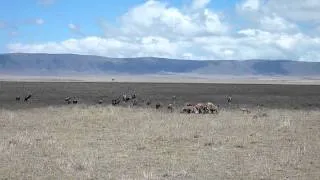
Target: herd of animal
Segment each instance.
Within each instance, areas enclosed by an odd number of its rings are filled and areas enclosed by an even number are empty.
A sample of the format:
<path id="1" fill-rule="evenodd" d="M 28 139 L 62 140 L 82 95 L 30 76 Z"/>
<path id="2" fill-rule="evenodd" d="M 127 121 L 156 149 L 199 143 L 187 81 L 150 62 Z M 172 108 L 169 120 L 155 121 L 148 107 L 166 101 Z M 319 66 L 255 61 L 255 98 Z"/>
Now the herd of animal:
<path id="1" fill-rule="evenodd" d="M 206 102 L 208 103 L 195 103 L 197 104 L 186 103 L 182 108 L 180 112 L 182 113 L 186 113 L 191 114 L 189 113 L 200 114 L 217 114 L 219 110 L 219 105 L 217 105 L 211 102 Z M 129 94 L 124 94 L 116 98 L 112 99 L 111 103 L 113 106 L 117 106 L 121 103 L 129 104 L 131 106 L 137 106 L 138 104 L 137 96 L 134 92 Z M 166 107 L 171 113 L 175 110 L 175 106 L 176 96 L 172 96 L 172 103 L 168 104 Z M 68 104 L 78 104 L 78 99 L 74 97 L 73 98 L 68 96 L 69 97 L 65 97 L 64 101 Z M 160 109 L 166 106 L 163 105 L 163 104 L 159 102 L 158 101 L 155 105 L 155 109 Z M 31 93 L 24 97 L 24 101 L 27 102 L 31 99 L 32 95 Z M 148 100 L 144 100 L 143 102 L 146 106 L 150 106 L 152 101 Z M 232 97 L 231 96 L 227 96 L 226 98 L 229 105 L 232 101 Z M 16 100 L 16 101 L 20 101 L 22 97 L 18 96 L 17 95 Z M 103 104 L 103 100 L 101 99 L 96 103 L 101 104 Z M 242 111 L 245 111 L 250 112 L 246 109 Z"/>

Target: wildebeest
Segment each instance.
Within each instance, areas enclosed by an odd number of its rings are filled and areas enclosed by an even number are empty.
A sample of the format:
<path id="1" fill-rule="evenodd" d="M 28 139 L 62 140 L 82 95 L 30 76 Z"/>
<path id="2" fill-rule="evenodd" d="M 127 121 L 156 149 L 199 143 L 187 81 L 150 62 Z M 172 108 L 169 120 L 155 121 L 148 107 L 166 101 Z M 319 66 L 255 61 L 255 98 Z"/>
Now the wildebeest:
<path id="1" fill-rule="evenodd" d="M 173 112 L 174 108 L 173 109 L 173 104 L 168 104 L 167 109 L 172 112 Z"/>
<path id="2" fill-rule="evenodd" d="M 113 107 L 114 106 L 119 104 L 121 102 L 120 99 L 121 98 L 116 98 L 118 99 L 113 99 L 112 102 Z"/>
<path id="3" fill-rule="evenodd" d="M 135 99 L 136 98 L 136 94 L 134 92 L 131 96 L 131 99 Z"/>
<path id="4" fill-rule="evenodd" d="M 161 104 L 160 103 L 156 103 L 156 109 L 160 109 L 161 108 Z"/>
<path id="5" fill-rule="evenodd" d="M 79 103 L 78 102 L 78 100 L 77 99 L 73 99 L 72 103 L 75 104 Z"/>
<path id="6" fill-rule="evenodd" d="M 146 103 L 147 106 L 151 105 L 151 101 L 149 100 L 147 100 Z"/>
<path id="7" fill-rule="evenodd" d="M 186 103 L 183 105 L 187 107 L 188 106 L 194 106 L 194 105 L 190 103 Z"/>
<path id="8" fill-rule="evenodd" d="M 21 96 L 17 96 L 16 99 L 16 101 L 20 101 L 21 98 L 19 97 Z"/>
<path id="9" fill-rule="evenodd" d="M 103 102 L 103 100 L 101 98 L 98 102 L 98 104 L 102 104 Z"/>
<path id="10" fill-rule="evenodd" d="M 137 106 L 138 104 L 138 102 L 135 98 L 132 102 L 132 106 Z"/>
<path id="11" fill-rule="evenodd" d="M 231 96 L 227 96 L 227 101 L 229 105 L 232 101 L 232 97 Z"/>
<path id="12" fill-rule="evenodd" d="M 184 106 L 182 109 L 181 113 L 186 113 L 191 114 L 189 113 L 194 113 L 198 114 L 199 113 L 197 109 L 193 106 Z"/>
<path id="13" fill-rule="evenodd" d="M 66 101 L 69 105 L 71 102 L 71 98 L 70 97 L 66 97 L 65 99 L 65 103 Z"/>
<path id="14" fill-rule="evenodd" d="M 24 101 L 27 102 L 32 96 L 32 94 L 27 94 L 29 95 L 25 96 Z"/>

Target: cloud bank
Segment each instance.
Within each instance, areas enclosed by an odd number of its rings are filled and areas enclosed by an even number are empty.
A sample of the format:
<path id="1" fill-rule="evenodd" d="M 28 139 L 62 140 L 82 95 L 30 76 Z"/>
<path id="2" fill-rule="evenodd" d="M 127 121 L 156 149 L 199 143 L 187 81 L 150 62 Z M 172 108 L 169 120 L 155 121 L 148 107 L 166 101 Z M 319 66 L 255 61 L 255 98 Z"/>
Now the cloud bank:
<path id="1" fill-rule="evenodd" d="M 234 17 L 230 17 L 220 12 L 216 12 L 209 8 L 210 3 L 215 3 L 215 1 L 205 0 L 194 0 L 183 8 L 175 7 L 168 3 L 161 1 L 149 0 L 141 4 L 132 7 L 120 17 L 119 26 L 115 27 L 104 21 L 99 21 L 99 26 L 105 34 L 98 36 L 86 36 L 77 25 L 73 24 L 66 25 L 70 30 L 77 33 L 81 33 L 82 36 L 76 39 L 69 39 L 59 42 L 51 42 L 32 44 L 24 44 L 20 43 L 8 44 L 7 48 L 9 52 L 57 53 L 70 53 L 116 57 L 136 57 L 147 56 L 173 58 L 196 59 L 202 60 L 229 59 L 241 60 L 248 59 L 288 59 L 308 61 L 320 61 L 320 1 L 312 0 L 301 1 L 277 0 L 244 0 L 234 5 L 234 12 L 246 23 L 238 23 Z M 309 24 L 307 31 L 304 24 Z M 36 21 L 39 25 L 44 21 Z"/>

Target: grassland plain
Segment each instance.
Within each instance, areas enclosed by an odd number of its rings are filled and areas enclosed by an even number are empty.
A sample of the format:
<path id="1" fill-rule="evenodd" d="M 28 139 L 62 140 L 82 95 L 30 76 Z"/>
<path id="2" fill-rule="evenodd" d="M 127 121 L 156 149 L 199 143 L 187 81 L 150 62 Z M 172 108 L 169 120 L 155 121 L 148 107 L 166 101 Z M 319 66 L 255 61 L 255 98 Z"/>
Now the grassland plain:
<path id="1" fill-rule="evenodd" d="M 223 110 L 217 115 L 206 115 L 170 113 L 164 110 L 157 111 L 149 108 L 132 108 L 86 105 L 52 106 L 39 108 L 17 109 L 13 110 L 7 109 L 0 110 L 0 179 L 309 179 L 320 179 L 320 112 L 316 110 L 272 109 L 267 108 L 259 109 L 253 109 L 251 114 L 245 114 L 238 110 Z"/>
<path id="2" fill-rule="evenodd" d="M 172 102 L 172 96 L 176 96 L 176 104 L 180 106 L 187 102 L 194 103 L 211 101 L 224 107 L 226 104 L 226 96 L 229 95 L 233 96 L 232 107 L 236 108 L 241 107 L 255 107 L 259 104 L 269 108 L 304 109 L 320 109 L 320 85 L 302 85 L 268 84 L 219 84 L 197 83 L 148 83 L 88 82 L 10 82 L 0 81 L 0 108 L 11 109 L 19 109 L 40 107 L 56 105 L 57 106 L 65 104 L 64 98 L 68 96 L 77 98 L 79 103 L 91 105 L 97 104 L 99 100 L 103 100 L 104 105 L 111 104 L 112 99 L 118 97 L 124 93 L 135 91 L 137 95 L 138 106 L 143 107 L 147 99 L 152 101 L 151 105 L 153 108 L 158 101 L 164 105 Z M 32 93 L 32 97 L 28 103 L 15 101 L 16 96 L 23 97 L 29 93 Z"/>

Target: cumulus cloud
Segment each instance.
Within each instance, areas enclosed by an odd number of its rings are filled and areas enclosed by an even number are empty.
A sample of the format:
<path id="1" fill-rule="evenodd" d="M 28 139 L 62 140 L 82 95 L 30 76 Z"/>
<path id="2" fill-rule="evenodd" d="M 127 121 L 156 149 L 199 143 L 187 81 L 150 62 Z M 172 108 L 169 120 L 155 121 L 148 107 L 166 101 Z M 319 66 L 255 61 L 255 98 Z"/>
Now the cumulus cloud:
<path id="1" fill-rule="evenodd" d="M 274 13 L 273 14 L 269 16 L 265 16 L 260 19 L 259 24 L 260 22 L 260 27 L 265 30 L 272 31 L 286 32 L 294 30 L 298 29 L 296 28 L 298 27 L 294 24 L 281 17 L 280 17 Z"/>
<path id="2" fill-rule="evenodd" d="M 170 7 L 167 3 L 162 2 L 153 0 L 150 0 L 145 3 L 141 5 L 135 7 L 130 10 L 126 14 L 121 17 L 122 29 L 124 33 L 130 34 L 138 36 L 153 35 L 161 35 L 166 34 L 173 37 L 182 36 L 188 36 L 186 37 L 208 34 L 206 35 L 218 34 L 222 34 L 228 32 L 228 25 L 221 21 L 221 17 L 217 14 L 207 9 L 206 9 L 192 13 L 188 13 L 174 7 Z"/>
<path id="3" fill-rule="evenodd" d="M 254 59 L 258 58 L 271 59 L 287 59 L 292 58 L 298 60 L 309 58 L 315 61 L 318 56 L 316 52 L 320 49 L 320 38 L 313 38 L 300 33 L 292 35 L 286 34 L 277 34 L 255 29 L 245 29 L 238 32 L 240 36 L 222 36 L 200 37 L 195 37 L 190 40 L 178 40 L 173 41 L 167 38 L 149 36 L 141 38 L 137 40 L 132 38 L 123 39 L 119 38 L 104 38 L 92 36 L 79 39 L 71 39 L 60 42 L 53 42 L 41 44 L 11 44 L 7 46 L 10 52 L 39 52 L 43 53 L 47 52 L 56 53 L 71 53 L 95 55 L 114 57 L 129 57 L 150 56 L 174 58 L 212 59 Z"/>
<path id="4" fill-rule="evenodd" d="M 289 0 L 282 0 L 272 1 L 270 0 L 268 3 L 267 10 L 275 12 L 284 17 L 294 21 L 307 22 L 315 22 L 319 23 L 320 21 L 320 1 L 316 0 L 293 1 Z"/>
<path id="5" fill-rule="evenodd" d="M 192 4 L 192 8 L 195 9 L 200 9 L 205 7 L 209 4 L 211 0 L 193 0 Z"/>
<path id="6" fill-rule="evenodd" d="M 70 53 L 96 55 L 115 57 L 134 57 L 149 56 L 173 58 L 196 59 L 237 59 L 241 60 L 248 59 L 290 59 L 299 60 L 320 61 L 320 37 L 303 32 L 297 22 L 277 11 L 272 11 L 274 0 L 267 3 L 261 0 L 244 0 L 234 8 L 236 8 L 244 13 L 256 13 L 249 25 L 243 25 L 236 29 L 229 25 L 236 23 L 232 20 L 228 22 L 219 14 L 207 8 L 209 1 L 202 0 L 194 1 L 188 6 L 190 9 L 180 9 L 162 1 L 149 0 L 130 9 L 120 17 L 119 26 L 112 26 L 107 21 L 100 19 L 98 23 L 100 28 L 104 29 L 104 36 L 88 36 L 84 34 L 79 26 L 73 23 L 68 24 L 68 28 L 74 33 L 82 35 L 77 39 L 69 39 L 59 42 L 52 42 L 32 44 L 13 43 L 7 46 L 9 52 Z M 279 0 L 278 2 L 287 2 L 284 0 Z M 304 5 L 301 1 L 300 5 Z"/>
<path id="7" fill-rule="evenodd" d="M 302 0 L 304 1 L 296 0 L 295 1 L 289 0 L 244 0 L 239 4 L 238 5 L 238 9 L 239 9 L 244 12 L 257 12 L 257 11 L 266 13 L 270 14 L 275 13 L 284 18 L 292 21 L 303 22 L 315 22 L 319 23 L 320 21 L 320 1 L 318 0 Z"/>

